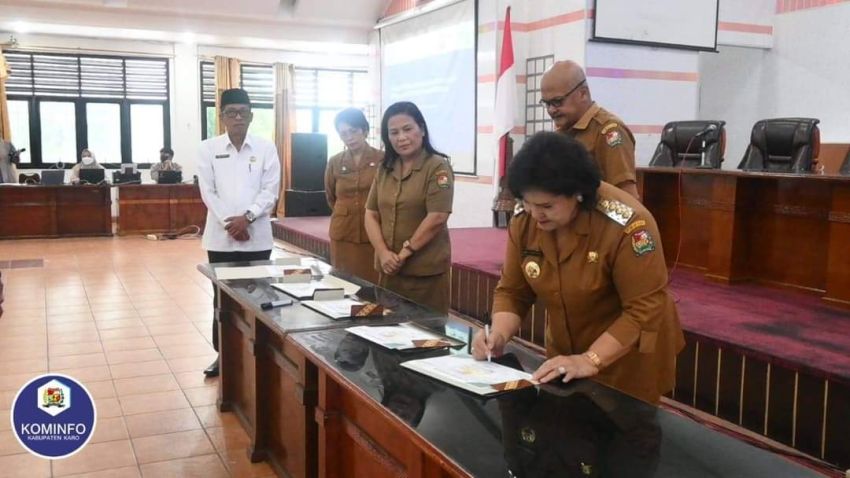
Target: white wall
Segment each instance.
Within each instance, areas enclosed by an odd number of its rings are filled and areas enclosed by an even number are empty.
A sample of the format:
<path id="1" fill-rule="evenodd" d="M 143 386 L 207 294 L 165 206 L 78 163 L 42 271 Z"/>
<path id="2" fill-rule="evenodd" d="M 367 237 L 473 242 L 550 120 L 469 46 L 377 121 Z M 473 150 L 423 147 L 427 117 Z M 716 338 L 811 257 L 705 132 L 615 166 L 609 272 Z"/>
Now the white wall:
<path id="1" fill-rule="evenodd" d="M 825 143 L 850 143 L 850 97 L 845 80 L 850 76 L 850 64 L 845 60 L 850 57 L 850 47 L 846 40 L 846 32 L 850 31 L 850 5 L 845 3 L 775 14 L 772 18 L 773 30 L 773 46 L 770 50 L 721 46 L 719 54 L 702 54 L 700 60 L 701 89 L 699 117 L 703 119 L 722 119 L 727 121 L 727 148 L 724 169 L 735 169 L 748 143 L 753 123 L 759 119 L 787 116 L 815 117 L 820 119 L 821 141 Z"/>

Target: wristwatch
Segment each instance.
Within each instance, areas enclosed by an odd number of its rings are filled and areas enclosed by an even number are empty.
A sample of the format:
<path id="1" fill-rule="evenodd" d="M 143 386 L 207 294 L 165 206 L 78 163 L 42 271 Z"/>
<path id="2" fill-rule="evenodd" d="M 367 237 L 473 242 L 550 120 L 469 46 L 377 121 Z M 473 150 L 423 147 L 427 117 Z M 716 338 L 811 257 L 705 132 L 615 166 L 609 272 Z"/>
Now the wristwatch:
<path id="1" fill-rule="evenodd" d="M 244 215 L 244 216 L 249 223 L 253 223 L 256 219 L 256 217 L 253 212 L 252 213 L 249 209 Z"/>
<path id="2" fill-rule="evenodd" d="M 411 245 L 410 241 L 408 240 L 406 240 L 403 244 L 403 249 L 408 249 L 412 255 L 416 253 L 416 251 Z"/>

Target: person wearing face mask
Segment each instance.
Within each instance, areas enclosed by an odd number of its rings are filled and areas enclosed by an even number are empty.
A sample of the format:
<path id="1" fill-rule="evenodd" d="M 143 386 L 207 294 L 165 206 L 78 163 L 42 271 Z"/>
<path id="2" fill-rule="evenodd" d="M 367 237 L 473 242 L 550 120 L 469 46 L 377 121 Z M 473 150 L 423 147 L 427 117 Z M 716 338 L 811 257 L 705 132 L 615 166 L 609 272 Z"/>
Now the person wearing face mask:
<path id="1" fill-rule="evenodd" d="M 601 107 L 593 101 L 584 71 L 579 65 L 571 61 L 558 61 L 541 77 L 541 102 L 554 122 L 557 130 L 578 140 L 587 150 L 599 166 L 604 181 L 612 184 L 638 198 L 635 168 L 635 140 L 632 133 L 621 119 Z"/>
<path id="2" fill-rule="evenodd" d="M 182 167 L 177 163 L 173 161 L 174 152 L 171 148 L 163 147 L 160 151 L 160 163 L 157 163 L 151 166 L 150 171 L 151 178 L 154 182 L 158 181 L 160 171 L 181 171 Z"/>
<path id="3" fill-rule="evenodd" d="M 75 165 L 71 170 L 70 180 L 71 184 L 80 184 L 80 169 L 105 169 L 97 161 L 94 153 L 87 149 L 83 149 L 81 153 L 81 162 Z"/>
<path id="4" fill-rule="evenodd" d="M 379 165 L 383 159 L 383 153 L 369 145 L 366 140 L 369 130 L 369 124 L 361 110 L 354 108 L 349 108 L 338 113 L 335 119 L 335 127 L 346 147 L 345 151 L 330 158 L 326 167 L 325 182 L 325 190 L 328 203 L 333 211 L 329 231 L 331 242 L 331 262 L 333 266 L 373 283 L 377 283 L 378 275 L 373 266 L 375 253 L 365 230 L 364 220 L 366 200 Z"/>
<path id="5" fill-rule="evenodd" d="M 432 146 L 425 119 L 417 106 L 409 101 L 392 104 L 384 113 L 381 130 L 385 156 L 371 189 L 366 204 L 365 226 L 370 241 L 376 252 L 376 268 L 379 272 L 381 286 L 422 305 L 445 314 L 449 311 L 451 248 L 447 222 L 452 210 L 454 176 L 447 157 Z"/>
<path id="6" fill-rule="evenodd" d="M 538 297 L 545 305 L 548 317 L 545 338 L 548 359 L 534 373 L 534 379 L 544 382 L 592 377 L 600 382 L 647 402 L 657 403 L 661 395 L 672 389 L 675 376 L 675 357 L 685 344 L 674 300 L 667 290 L 668 274 L 656 221 L 635 197 L 600 179 L 600 172 L 582 145 L 574 139 L 557 133 L 541 132 L 528 139 L 513 159 L 507 175 L 511 192 L 522 201 L 523 209 L 510 221 L 509 236 L 501 277 L 494 294 L 490 334 L 477 333 L 473 341 L 473 354 L 479 361 L 489 355 L 500 356 L 506 343 L 518 332 L 522 321 Z"/>
<path id="7" fill-rule="evenodd" d="M 17 158 L 15 147 L 9 142 L 0 140 L 0 183 L 18 183 L 18 173 L 15 162 L 15 158 Z"/>

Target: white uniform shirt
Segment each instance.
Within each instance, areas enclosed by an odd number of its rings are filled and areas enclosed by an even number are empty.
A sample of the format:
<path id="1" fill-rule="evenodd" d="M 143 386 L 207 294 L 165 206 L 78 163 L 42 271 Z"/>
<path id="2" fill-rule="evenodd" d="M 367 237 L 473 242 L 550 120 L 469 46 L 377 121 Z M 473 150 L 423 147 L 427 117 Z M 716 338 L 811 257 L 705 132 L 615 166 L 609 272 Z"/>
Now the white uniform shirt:
<path id="1" fill-rule="evenodd" d="M 207 251 L 259 251 L 273 249 L 273 243 L 270 216 L 279 193 L 280 175 L 280 164 L 276 148 L 271 142 L 251 135 L 246 136 L 241 151 L 237 151 L 226 133 L 202 142 L 199 149 L 198 170 L 200 192 L 208 211 L 202 245 Z M 236 241 L 225 230 L 225 219 L 232 216 L 241 216 L 250 210 L 257 218 L 254 223 L 249 225 L 248 229 L 249 241 Z"/>

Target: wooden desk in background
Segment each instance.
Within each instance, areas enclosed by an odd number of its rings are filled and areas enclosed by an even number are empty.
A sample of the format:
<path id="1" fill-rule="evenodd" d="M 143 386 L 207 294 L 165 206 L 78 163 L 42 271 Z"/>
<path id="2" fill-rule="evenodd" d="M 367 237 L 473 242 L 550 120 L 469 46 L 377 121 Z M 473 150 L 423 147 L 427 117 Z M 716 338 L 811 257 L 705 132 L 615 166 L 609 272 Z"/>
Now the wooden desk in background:
<path id="1" fill-rule="evenodd" d="M 657 220 L 668 265 L 672 266 L 678 255 L 679 264 L 704 270 L 707 277 L 726 282 L 753 280 L 808 290 L 822 295 L 825 300 L 850 304 L 850 176 L 803 175 L 669 168 L 638 168 L 638 186 L 643 202 Z"/>
<path id="2" fill-rule="evenodd" d="M 111 201 L 109 186 L 77 186 L 5 185 L 0 187 L 0 238 L 9 239 L 71 237 L 90 236 L 112 236 Z"/>
<path id="3" fill-rule="evenodd" d="M 203 230 L 206 220 L 206 208 L 202 201 L 198 186 L 191 184 L 139 184 L 117 186 L 118 216 L 118 230 L 118 235 L 172 232 L 194 224 Z"/>

